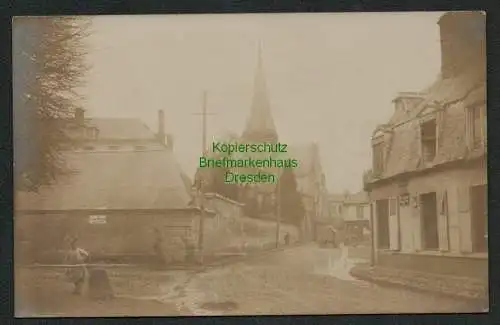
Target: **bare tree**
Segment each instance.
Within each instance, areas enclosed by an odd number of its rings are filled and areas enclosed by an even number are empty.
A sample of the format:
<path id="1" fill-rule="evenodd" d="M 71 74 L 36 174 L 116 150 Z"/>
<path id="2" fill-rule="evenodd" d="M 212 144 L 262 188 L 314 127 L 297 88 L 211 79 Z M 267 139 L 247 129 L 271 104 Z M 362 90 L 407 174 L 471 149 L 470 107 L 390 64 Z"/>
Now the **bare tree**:
<path id="1" fill-rule="evenodd" d="M 77 92 L 78 88 L 84 85 L 84 77 L 89 68 L 85 61 L 86 51 L 85 38 L 89 35 L 90 19 L 85 17 L 23 17 L 14 19 L 13 26 L 14 103 L 14 140 L 15 146 L 14 165 L 16 188 L 35 190 L 41 185 L 46 184 L 66 171 L 61 151 L 62 145 L 71 141 L 63 130 L 77 109 L 82 109 L 81 99 Z"/>

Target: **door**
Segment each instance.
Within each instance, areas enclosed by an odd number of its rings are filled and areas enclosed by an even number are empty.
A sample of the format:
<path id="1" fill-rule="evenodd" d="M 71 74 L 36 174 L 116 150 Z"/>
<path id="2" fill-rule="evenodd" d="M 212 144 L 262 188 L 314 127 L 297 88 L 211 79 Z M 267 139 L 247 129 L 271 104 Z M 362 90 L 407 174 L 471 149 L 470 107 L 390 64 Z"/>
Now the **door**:
<path id="1" fill-rule="evenodd" d="M 389 200 L 376 200 L 376 207 L 377 229 L 376 227 L 377 235 L 377 247 L 380 249 L 386 249 L 390 248 L 389 225 Z"/>
<path id="2" fill-rule="evenodd" d="M 400 250 L 400 227 L 398 209 L 398 202 L 397 198 L 389 198 L 389 221 L 390 243 L 390 250 Z"/>
<path id="3" fill-rule="evenodd" d="M 439 248 L 438 220 L 437 213 L 437 200 L 435 191 L 427 194 L 422 194 L 420 198 L 421 204 L 421 220 L 422 230 L 423 248 L 427 250 L 438 250 Z"/>

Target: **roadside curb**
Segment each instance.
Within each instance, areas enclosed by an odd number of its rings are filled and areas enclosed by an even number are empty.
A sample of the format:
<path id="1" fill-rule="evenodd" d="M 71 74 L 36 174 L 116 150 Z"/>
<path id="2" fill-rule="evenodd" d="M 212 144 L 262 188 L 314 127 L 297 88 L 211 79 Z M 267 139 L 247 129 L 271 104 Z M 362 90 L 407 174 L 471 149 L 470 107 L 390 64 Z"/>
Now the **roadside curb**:
<path id="1" fill-rule="evenodd" d="M 469 294 L 462 294 L 433 289 L 428 286 L 422 286 L 412 285 L 408 283 L 404 283 L 403 280 L 392 278 L 394 279 L 388 280 L 382 279 L 371 276 L 368 271 L 355 267 L 350 270 L 350 275 L 357 279 L 368 282 L 385 287 L 388 287 L 404 289 L 420 293 L 425 293 L 443 297 L 457 299 L 473 303 L 488 304 L 488 297 L 481 297 L 473 296 Z"/>

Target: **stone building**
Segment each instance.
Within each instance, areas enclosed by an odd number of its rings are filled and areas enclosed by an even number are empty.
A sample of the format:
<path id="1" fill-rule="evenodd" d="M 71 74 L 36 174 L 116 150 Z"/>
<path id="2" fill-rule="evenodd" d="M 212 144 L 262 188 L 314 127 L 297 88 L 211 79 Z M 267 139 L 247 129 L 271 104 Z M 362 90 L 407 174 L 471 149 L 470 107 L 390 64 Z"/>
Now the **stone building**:
<path id="1" fill-rule="evenodd" d="M 79 244 L 90 252 L 94 258 L 148 259 L 153 255 L 156 241 L 160 240 L 170 251 L 165 252 L 171 259 L 182 259 L 184 252 L 181 237 L 197 239 L 199 210 L 189 206 L 190 197 L 179 166 L 176 161 L 173 150 L 173 138 L 164 134 L 163 111 L 159 111 L 159 127 L 156 135 L 139 120 L 114 118 L 86 118 L 83 111 L 77 111 L 74 120 L 60 121 L 65 123 L 65 130 L 73 141 L 64 147 L 63 156 L 69 172 L 57 178 L 55 183 L 41 187 L 38 192 L 17 191 L 15 198 L 15 224 L 16 256 L 21 260 L 43 260 L 52 259 L 58 252 L 67 248 L 66 237 L 79 237 Z"/>
<path id="2" fill-rule="evenodd" d="M 417 93 L 402 93 L 394 99 L 394 113 L 387 123 L 376 128 L 372 136 L 373 159 L 373 170 L 365 176 L 365 188 L 369 193 L 374 221 L 374 241 L 376 248 L 375 260 L 378 265 L 405 267 L 451 274 L 483 277 L 487 275 L 487 209 L 486 141 L 485 14 L 478 12 L 451 12 L 443 15 L 439 21 L 441 44 L 441 74 L 429 88 Z"/>
<path id="3" fill-rule="evenodd" d="M 360 239 L 363 237 L 363 231 L 369 230 L 371 229 L 370 220 L 370 203 L 369 198 L 366 192 L 362 191 L 357 193 L 352 193 L 346 192 L 342 194 L 333 194 L 329 195 L 329 203 L 330 215 L 332 219 L 338 218 L 342 220 L 342 228 L 344 229 L 347 236 L 353 236 Z"/>

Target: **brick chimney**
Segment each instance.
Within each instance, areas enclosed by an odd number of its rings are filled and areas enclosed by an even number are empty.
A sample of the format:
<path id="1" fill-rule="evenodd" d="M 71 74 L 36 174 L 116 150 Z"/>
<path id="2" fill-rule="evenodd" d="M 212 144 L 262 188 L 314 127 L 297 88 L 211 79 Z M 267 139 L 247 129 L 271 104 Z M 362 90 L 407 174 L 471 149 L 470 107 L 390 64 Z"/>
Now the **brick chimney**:
<path id="1" fill-rule="evenodd" d="M 481 65 L 485 60 L 485 13 L 480 11 L 462 11 L 458 12 L 449 12 L 443 15 L 438 22 L 440 28 L 441 50 L 441 74 L 444 79 L 456 76 L 466 69 L 476 64 Z"/>
<path id="2" fill-rule="evenodd" d="M 165 120 L 164 116 L 164 112 L 163 110 L 159 110 L 158 113 L 158 130 L 157 137 L 159 141 L 163 144 L 165 144 L 165 131 L 164 120 Z"/>
<path id="3" fill-rule="evenodd" d="M 76 108 L 74 117 L 75 121 L 78 125 L 84 125 L 85 113 L 83 109 L 81 108 Z"/>

